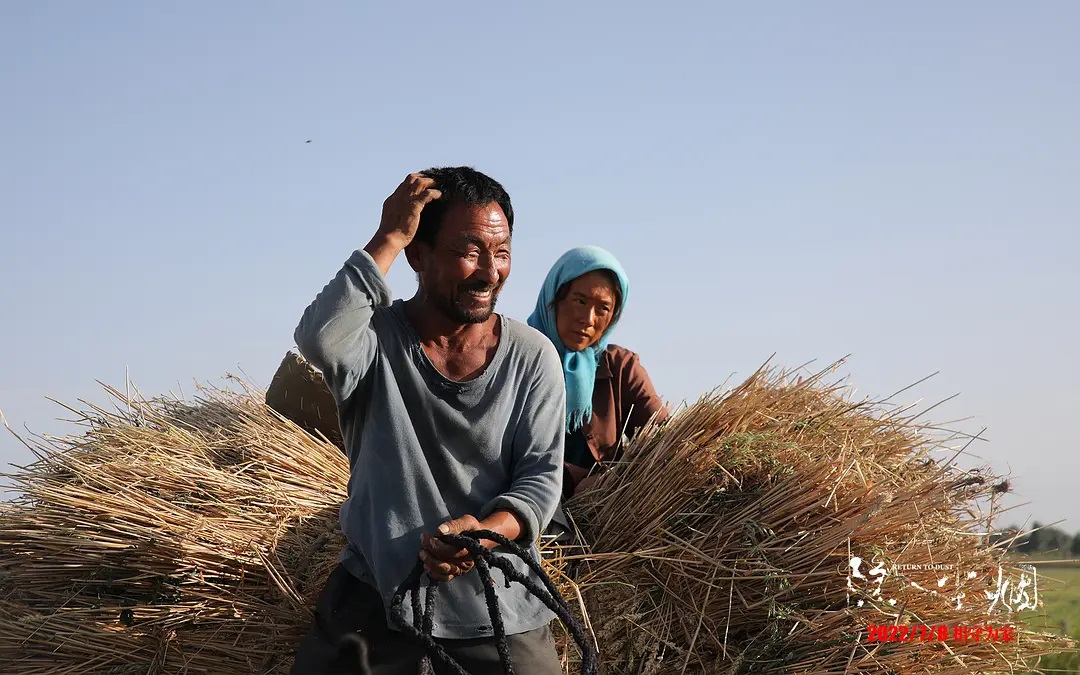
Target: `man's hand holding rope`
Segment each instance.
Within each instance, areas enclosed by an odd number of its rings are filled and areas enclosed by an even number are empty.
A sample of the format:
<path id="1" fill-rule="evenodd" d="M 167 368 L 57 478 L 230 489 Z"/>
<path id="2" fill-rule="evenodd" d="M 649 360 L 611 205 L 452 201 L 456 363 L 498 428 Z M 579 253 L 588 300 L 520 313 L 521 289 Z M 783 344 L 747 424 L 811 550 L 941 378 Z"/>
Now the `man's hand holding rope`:
<path id="1" fill-rule="evenodd" d="M 447 581 L 467 573 L 474 568 L 475 562 L 468 550 L 452 546 L 425 532 L 421 534 L 421 548 L 419 556 L 424 565 L 426 573 L 433 579 L 439 581 Z M 517 540 L 525 530 L 517 515 L 510 511 L 495 511 L 482 521 L 471 515 L 465 516 L 442 523 L 437 529 L 438 534 L 445 535 L 487 530 L 498 533 L 512 541 Z M 496 547 L 497 543 L 486 539 L 481 542 L 489 550 Z"/>

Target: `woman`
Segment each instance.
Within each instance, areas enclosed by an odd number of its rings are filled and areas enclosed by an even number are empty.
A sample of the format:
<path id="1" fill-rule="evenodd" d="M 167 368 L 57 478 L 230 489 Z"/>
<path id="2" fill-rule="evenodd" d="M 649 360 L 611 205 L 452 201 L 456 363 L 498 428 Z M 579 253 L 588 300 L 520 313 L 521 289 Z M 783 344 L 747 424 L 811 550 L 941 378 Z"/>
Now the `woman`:
<path id="1" fill-rule="evenodd" d="M 549 271 L 528 324 L 544 333 L 554 344 L 562 357 L 566 389 L 566 435 L 564 474 L 564 499 L 587 487 L 592 474 L 620 456 L 624 435 L 630 439 L 655 415 L 659 421 L 669 416 L 637 354 L 609 342 L 609 337 L 620 317 L 628 297 L 629 283 L 623 268 L 610 252 L 596 246 L 583 246 L 566 251 Z"/>

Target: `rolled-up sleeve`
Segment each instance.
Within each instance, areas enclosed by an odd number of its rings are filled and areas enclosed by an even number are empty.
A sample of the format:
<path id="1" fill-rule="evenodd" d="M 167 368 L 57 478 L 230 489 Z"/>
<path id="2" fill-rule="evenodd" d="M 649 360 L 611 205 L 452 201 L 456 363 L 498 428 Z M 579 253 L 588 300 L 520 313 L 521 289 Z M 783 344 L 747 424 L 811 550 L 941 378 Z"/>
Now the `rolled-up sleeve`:
<path id="1" fill-rule="evenodd" d="M 482 519 L 497 510 L 511 510 L 521 518 L 525 530 L 519 539 L 523 541 L 533 541 L 547 528 L 558 506 L 562 491 L 565 432 L 565 389 L 561 364 L 554 346 L 544 349 L 526 399 L 522 419 L 513 436 L 512 481 L 509 489 L 489 502 L 481 512 Z"/>

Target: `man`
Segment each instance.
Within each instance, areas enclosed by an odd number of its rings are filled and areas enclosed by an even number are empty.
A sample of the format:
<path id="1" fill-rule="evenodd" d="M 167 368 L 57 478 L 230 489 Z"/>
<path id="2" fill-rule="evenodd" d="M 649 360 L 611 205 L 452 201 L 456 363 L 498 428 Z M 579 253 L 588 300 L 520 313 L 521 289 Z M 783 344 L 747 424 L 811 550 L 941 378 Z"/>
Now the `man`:
<path id="1" fill-rule="evenodd" d="M 430 577 L 441 581 L 432 634 L 470 674 L 503 672 L 480 579 L 467 552 L 442 543 L 430 535 L 489 529 L 529 547 L 549 523 L 561 495 L 565 407 L 562 365 L 552 344 L 538 331 L 494 312 L 496 300 L 510 272 L 513 213 L 509 196 L 498 182 L 468 167 L 435 169 L 409 175 L 383 205 L 382 221 L 365 248 L 356 251 L 306 310 L 294 336 L 301 354 L 321 370 L 336 402 L 352 475 L 339 517 L 348 545 L 317 604 L 315 623 L 299 649 L 293 673 L 307 675 L 356 672 L 343 655 L 342 639 L 359 631 L 366 641 L 373 673 L 414 673 L 423 651 L 388 620 L 391 597 L 420 559 Z M 501 571 L 492 571 L 514 666 L 521 674 L 561 672 L 548 624 L 554 615 L 518 583 L 507 588 Z M 402 250 L 419 281 L 412 299 L 392 301 L 385 276 Z M 522 560 L 510 555 L 520 573 L 535 577 Z M 483 544 L 501 554 L 492 541 Z"/>

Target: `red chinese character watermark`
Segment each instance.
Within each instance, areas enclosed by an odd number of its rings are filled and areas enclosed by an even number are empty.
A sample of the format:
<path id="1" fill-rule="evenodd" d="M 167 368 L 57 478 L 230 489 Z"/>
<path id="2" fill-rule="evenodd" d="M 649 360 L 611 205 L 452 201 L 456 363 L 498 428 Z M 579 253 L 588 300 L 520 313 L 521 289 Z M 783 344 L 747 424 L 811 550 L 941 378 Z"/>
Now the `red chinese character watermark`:
<path id="1" fill-rule="evenodd" d="M 1015 640 L 1015 628 L 1010 625 L 958 625 L 950 627 L 943 625 L 932 626 L 922 625 L 869 625 L 865 638 L 867 642 L 949 642 L 958 643 L 981 642 L 1001 643 Z"/>

